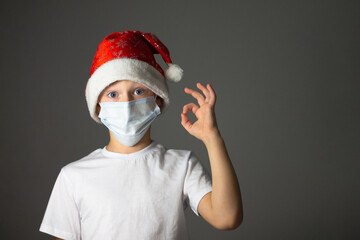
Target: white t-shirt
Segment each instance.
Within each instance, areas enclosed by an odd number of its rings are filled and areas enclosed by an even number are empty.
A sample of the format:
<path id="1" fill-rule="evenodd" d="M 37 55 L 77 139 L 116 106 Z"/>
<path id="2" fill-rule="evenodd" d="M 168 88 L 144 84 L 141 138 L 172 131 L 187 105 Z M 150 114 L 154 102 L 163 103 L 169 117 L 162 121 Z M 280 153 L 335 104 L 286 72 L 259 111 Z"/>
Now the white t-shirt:
<path id="1" fill-rule="evenodd" d="M 135 153 L 125 154 L 110 152 L 105 147 L 97 149 L 86 156 L 62 167 L 52 190 L 46 210 L 39 231 L 67 240 L 134 240 L 189 239 L 185 221 L 184 209 L 188 206 L 199 216 L 197 209 L 199 202 L 203 196 L 212 190 L 212 180 L 210 175 L 192 151 L 168 149 L 153 140 L 150 145 Z"/>

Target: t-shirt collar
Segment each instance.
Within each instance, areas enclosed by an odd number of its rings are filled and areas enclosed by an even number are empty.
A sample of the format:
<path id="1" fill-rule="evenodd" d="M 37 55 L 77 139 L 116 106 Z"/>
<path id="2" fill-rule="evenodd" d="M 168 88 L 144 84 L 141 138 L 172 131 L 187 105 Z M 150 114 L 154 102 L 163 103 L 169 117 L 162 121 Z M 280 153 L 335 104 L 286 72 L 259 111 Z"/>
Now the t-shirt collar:
<path id="1" fill-rule="evenodd" d="M 149 145 L 142 149 L 136 152 L 127 154 L 114 152 L 110 151 L 106 149 L 107 145 L 102 148 L 101 153 L 106 156 L 112 158 L 130 159 L 131 158 L 138 158 L 145 155 L 155 147 L 156 143 L 153 139 L 152 141 Z"/>

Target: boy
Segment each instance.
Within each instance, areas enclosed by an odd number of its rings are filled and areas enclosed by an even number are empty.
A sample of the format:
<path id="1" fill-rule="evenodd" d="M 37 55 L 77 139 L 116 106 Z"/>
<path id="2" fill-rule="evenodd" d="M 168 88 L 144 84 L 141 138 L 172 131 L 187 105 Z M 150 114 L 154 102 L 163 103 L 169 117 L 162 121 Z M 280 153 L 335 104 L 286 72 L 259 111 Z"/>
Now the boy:
<path id="1" fill-rule="evenodd" d="M 39 230 L 61 239 L 71 240 L 144 239 L 188 239 L 184 211 L 189 205 L 196 215 L 201 215 L 206 221 L 217 229 L 226 230 L 238 228 L 242 220 L 242 209 L 241 196 L 237 178 L 216 123 L 214 108 L 216 100 L 214 89 L 209 85 L 196 84 L 203 94 L 186 87 L 185 92 L 193 96 L 199 104 L 191 103 L 184 106 L 181 115 L 181 124 L 190 134 L 203 141 L 208 151 L 211 167 L 212 179 L 192 151 L 168 149 L 150 138 L 151 123 L 166 110 L 169 104 L 168 90 L 166 80 L 176 82 L 182 78 L 182 69 L 171 62 L 168 49 L 155 35 L 138 31 L 125 31 L 110 34 L 100 43 L 95 56 L 85 91 L 86 99 L 91 117 L 98 123 L 103 124 L 109 129 L 110 141 L 107 146 L 97 149 L 86 156 L 63 167 L 55 182 L 41 226 Z M 165 71 L 157 64 L 153 55 L 159 53 L 170 68 Z M 191 110 L 197 118 L 197 122 L 191 123 L 186 115 Z"/>

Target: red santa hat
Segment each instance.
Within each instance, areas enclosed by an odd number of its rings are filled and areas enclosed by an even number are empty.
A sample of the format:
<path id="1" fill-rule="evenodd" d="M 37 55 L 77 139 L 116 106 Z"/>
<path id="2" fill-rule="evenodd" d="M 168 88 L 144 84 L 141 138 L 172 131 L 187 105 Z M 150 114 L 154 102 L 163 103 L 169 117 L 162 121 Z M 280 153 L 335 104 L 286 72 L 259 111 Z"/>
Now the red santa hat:
<path id="1" fill-rule="evenodd" d="M 170 102 L 168 94 L 168 88 L 166 80 L 173 82 L 177 82 L 181 80 L 184 71 L 177 65 L 172 63 L 168 49 L 154 34 L 137 31 L 124 31 L 122 32 L 116 32 L 109 35 L 99 44 L 93 61 L 90 73 L 90 77 L 87 82 L 85 89 L 85 95 L 90 115 L 97 123 L 102 124 L 96 113 L 96 107 L 100 93 L 109 85 L 114 82 L 120 80 L 130 80 L 144 85 L 164 100 L 161 110 L 162 114 L 166 110 Z M 160 54 L 168 67 L 165 72 L 155 60 L 154 54 Z"/>

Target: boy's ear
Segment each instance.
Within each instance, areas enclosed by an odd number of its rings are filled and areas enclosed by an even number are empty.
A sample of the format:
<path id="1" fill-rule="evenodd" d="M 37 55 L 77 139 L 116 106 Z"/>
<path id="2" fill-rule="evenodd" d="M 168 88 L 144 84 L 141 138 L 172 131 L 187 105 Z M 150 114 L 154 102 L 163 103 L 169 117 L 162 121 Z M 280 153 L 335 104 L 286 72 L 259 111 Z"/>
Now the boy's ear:
<path id="1" fill-rule="evenodd" d="M 101 108 L 99 104 L 100 103 L 97 103 L 96 108 L 96 115 L 98 116 L 100 112 L 100 108 Z"/>
<path id="2" fill-rule="evenodd" d="M 157 105 L 161 108 L 163 104 L 164 101 L 161 97 L 157 96 L 156 97 L 156 101 Z"/>

